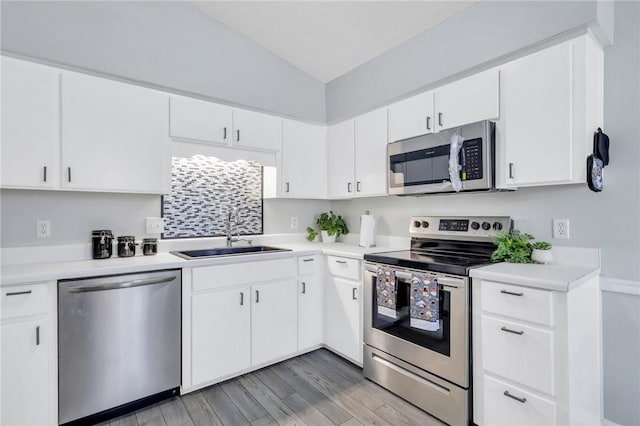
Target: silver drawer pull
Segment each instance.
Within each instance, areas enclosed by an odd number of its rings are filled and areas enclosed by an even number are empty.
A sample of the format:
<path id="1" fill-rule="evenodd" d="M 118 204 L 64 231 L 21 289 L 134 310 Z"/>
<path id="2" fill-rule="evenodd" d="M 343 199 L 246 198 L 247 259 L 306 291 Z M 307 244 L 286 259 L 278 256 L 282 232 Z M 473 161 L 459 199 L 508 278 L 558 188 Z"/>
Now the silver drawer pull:
<path id="1" fill-rule="evenodd" d="M 304 294 L 306 293 L 306 283 L 304 282 L 300 283 L 302 284 L 302 289 L 301 293 Z"/>
<path id="2" fill-rule="evenodd" d="M 509 329 L 505 327 L 501 327 L 501 330 L 505 332 L 511 333 L 519 335 L 523 335 L 524 333 L 524 331 L 517 331 Z"/>
<path id="3" fill-rule="evenodd" d="M 356 293 L 357 289 L 358 288 L 354 287 L 352 289 L 352 298 L 353 300 L 357 300 L 357 298 Z"/>
<path id="4" fill-rule="evenodd" d="M 525 294 L 522 292 L 518 293 L 512 292 L 505 290 L 501 290 L 500 293 L 508 295 L 517 296 L 522 296 Z"/>
<path id="5" fill-rule="evenodd" d="M 27 290 L 29 291 L 10 292 L 8 292 L 7 291 L 6 296 L 11 296 L 22 295 L 31 294 L 32 292 L 32 290 Z"/>
<path id="6" fill-rule="evenodd" d="M 244 304 L 244 292 L 240 292 L 240 305 L 243 306 Z"/>
<path id="7" fill-rule="evenodd" d="M 507 391 L 504 391 L 503 395 L 507 397 L 511 398 L 521 403 L 525 403 L 527 401 L 526 398 L 520 398 L 515 396 L 511 394 Z"/>
<path id="8" fill-rule="evenodd" d="M 259 292 L 260 291 L 256 290 L 256 303 L 259 303 L 260 298 L 259 297 Z"/>
<path id="9" fill-rule="evenodd" d="M 336 260 L 336 263 L 343 264 L 347 264 L 347 261 Z"/>
<path id="10" fill-rule="evenodd" d="M 36 329 L 36 345 L 40 345 L 40 326 L 37 326 Z"/>
<path id="11" fill-rule="evenodd" d="M 311 262 L 315 260 L 316 259 L 310 258 L 306 259 L 301 260 L 304 262 Z"/>

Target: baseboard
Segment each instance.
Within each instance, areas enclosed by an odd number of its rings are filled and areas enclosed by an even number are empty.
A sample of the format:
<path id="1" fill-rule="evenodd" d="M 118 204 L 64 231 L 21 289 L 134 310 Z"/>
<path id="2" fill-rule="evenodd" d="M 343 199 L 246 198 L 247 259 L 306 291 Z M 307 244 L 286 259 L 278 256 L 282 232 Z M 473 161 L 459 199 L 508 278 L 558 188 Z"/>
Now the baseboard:
<path id="1" fill-rule="evenodd" d="M 612 421 L 605 419 L 601 419 L 601 425 L 604 426 L 622 426 Z"/>

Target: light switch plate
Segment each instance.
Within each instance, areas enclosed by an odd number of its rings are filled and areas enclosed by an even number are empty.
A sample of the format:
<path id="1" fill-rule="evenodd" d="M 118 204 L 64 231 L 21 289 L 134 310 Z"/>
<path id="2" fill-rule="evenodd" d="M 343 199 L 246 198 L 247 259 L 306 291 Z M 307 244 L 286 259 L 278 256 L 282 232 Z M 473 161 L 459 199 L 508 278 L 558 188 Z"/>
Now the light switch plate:
<path id="1" fill-rule="evenodd" d="M 146 234 L 160 234 L 164 232 L 164 219 L 155 217 L 146 217 Z"/>

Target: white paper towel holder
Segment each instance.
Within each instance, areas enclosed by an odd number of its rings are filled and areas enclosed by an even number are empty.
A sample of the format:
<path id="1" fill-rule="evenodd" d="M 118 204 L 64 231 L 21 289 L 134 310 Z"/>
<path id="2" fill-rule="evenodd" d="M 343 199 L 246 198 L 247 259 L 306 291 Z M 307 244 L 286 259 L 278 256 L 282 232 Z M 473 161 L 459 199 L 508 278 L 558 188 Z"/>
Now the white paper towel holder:
<path id="1" fill-rule="evenodd" d="M 375 242 L 375 221 L 374 223 L 374 227 L 371 231 L 371 240 L 370 244 L 363 244 L 363 238 L 362 227 L 363 229 L 362 222 L 362 217 L 361 215 L 360 237 L 360 241 L 359 246 L 367 248 L 376 247 Z M 370 216 L 370 211 L 366 210 L 365 213 L 366 216 Z"/>

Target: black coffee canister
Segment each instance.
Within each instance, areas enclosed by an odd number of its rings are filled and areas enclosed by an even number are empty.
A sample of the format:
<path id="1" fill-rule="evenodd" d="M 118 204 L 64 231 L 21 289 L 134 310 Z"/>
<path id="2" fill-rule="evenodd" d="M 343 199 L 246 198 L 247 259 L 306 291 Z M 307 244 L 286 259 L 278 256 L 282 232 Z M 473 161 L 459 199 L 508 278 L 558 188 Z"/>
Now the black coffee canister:
<path id="1" fill-rule="evenodd" d="M 120 236 L 117 238 L 118 242 L 118 257 L 128 257 L 135 256 L 135 236 Z"/>
<path id="2" fill-rule="evenodd" d="M 145 256 L 148 255 L 153 255 L 157 254 L 157 249 L 158 243 L 157 238 L 144 238 L 142 242 L 142 251 Z"/>
<path id="3" fill-rule="evenodd" d="M 92 255 L 93 259 L 102 259 L 111 258 L 113 251 L 113 234 L 111 230 L 92 230 Z"/>

